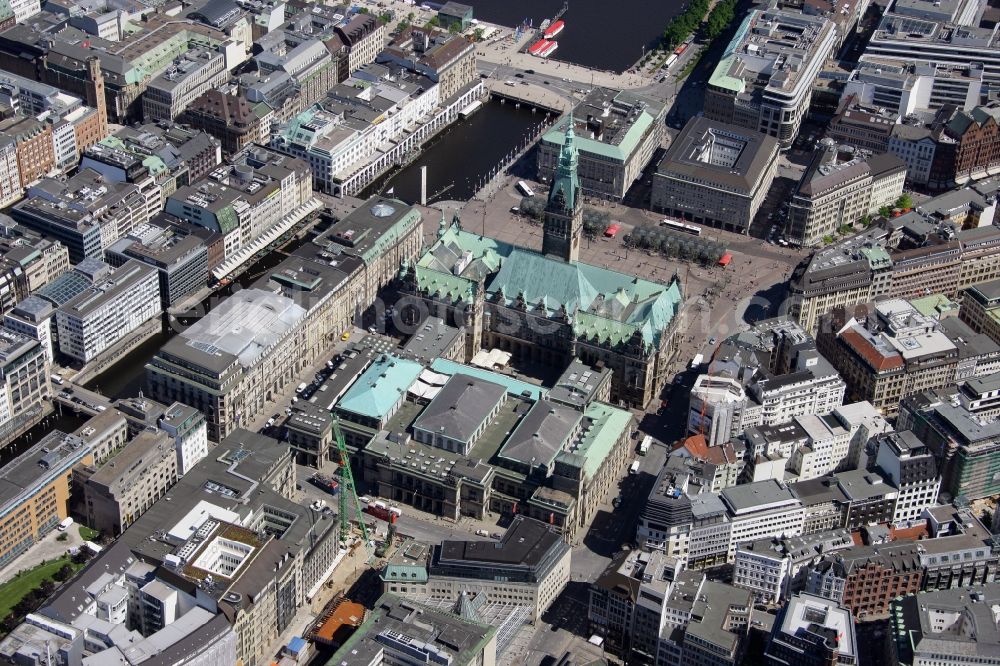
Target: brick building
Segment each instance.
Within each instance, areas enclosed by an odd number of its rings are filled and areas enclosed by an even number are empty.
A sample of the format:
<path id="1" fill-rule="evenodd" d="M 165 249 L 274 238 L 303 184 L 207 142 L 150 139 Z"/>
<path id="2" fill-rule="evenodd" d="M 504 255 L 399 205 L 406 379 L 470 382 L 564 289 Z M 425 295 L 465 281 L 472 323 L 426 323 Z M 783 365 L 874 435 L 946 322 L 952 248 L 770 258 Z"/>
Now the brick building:
<path id="1" fill-rule="evenodd" d="M 920 546 L 911 542 L 897 542 L 878 546 L 859 546 L 828 555 L 808 573 L 806 588 L 807 592 L 837 601 L 850 610 L 856 619 L 876 619 L 887 615 L 890 602 L 898 596 L 920 591 L 923 575 L 923 569 L 920 562 Z"/>

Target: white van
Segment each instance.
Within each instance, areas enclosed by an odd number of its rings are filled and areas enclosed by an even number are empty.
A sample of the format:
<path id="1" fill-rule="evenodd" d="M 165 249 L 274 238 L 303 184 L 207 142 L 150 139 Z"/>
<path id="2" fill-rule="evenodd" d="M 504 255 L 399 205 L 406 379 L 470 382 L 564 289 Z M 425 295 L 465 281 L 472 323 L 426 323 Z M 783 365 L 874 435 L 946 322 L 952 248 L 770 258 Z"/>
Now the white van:
<path id="1" fill-rule="evenodd" d="M 640 461 L 634 461 L 629 469 L 629 474 L 634 475 L 638 474 L 640 467 Z"/>
<path id="2" fill-rule="evenodd" d="M 68 517 L 61 521 L 57 527 L 58 531 L 65 532 L 69 527 L 73 525 L 74 521 L 73 517 Z"/>

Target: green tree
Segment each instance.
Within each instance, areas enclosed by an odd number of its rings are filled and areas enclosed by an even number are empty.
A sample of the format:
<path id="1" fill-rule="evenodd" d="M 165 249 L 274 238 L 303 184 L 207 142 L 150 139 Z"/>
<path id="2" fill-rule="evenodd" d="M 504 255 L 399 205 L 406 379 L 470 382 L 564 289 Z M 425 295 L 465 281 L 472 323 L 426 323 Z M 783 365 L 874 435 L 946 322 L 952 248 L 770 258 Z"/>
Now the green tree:
<path id="1" fill-rule="evenodd" d="M 449 24 L 448 31 L 451 34 L 458 34 L 460 30 L 459 25 L 458 23 L 453 22 Z"/>
<path id="2" fill-rule="evenodd" d="M 477 42 L 482 41 L 484 32 L 482 28 L 476 28 L 473 33 L 474 40 Z"/>
<path id="3" fill-rule="evenodd" d="M 913 209 L 913 200 L 910 194 L 904 193 L 899 197 L 895 203 L 896 208 L 903 209 Z"/>
<path id="4" fill-rule="evenodd" d="M 430 19 L 429 19 L 425 25 L 425 27 L 438 27 L 440 24 L 439 18 L 436 16 L 434 16 Z"/>
<path id="5" fill-rule="evenodd" d="M 393 19 L 393 15 L 391 11 L 385 11 L 378 16 L 379 20 L 384 24 L 388 24 Z"/>
<path id="6" fill-rule="evenodd" d="M 879 216 L 887 218 L 891 215 L 891 209 L 887 206 L 881 206 L 878 211 Z"/>

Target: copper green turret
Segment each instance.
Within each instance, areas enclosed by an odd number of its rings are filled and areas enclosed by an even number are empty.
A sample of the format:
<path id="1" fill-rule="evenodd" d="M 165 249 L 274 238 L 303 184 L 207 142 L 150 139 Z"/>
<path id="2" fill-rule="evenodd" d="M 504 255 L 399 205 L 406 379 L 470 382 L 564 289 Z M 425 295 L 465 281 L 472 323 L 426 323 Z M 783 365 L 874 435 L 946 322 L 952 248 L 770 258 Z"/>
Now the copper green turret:
<path id="1" fill-rule="evenodd" d="M 568 211 L 574 211 L 579 190 L 578 167 L 578 152 L 575 143 L 574 122 L 572 112 L 568 115 L 565 135 L 548 200 L 549 207 L 557 210 Z"/>
<path id="2" fill-rule="evenodd" d="M 554 174 L 544 215 L 543 254 L 560 258 L 568 262 L 577 262 L 582 231 L 582 208 L 579 194 L 578 153 L 575 143 L 574 122 L 571 112 L 567 118 L 567 124 L 563 142 Z"/>

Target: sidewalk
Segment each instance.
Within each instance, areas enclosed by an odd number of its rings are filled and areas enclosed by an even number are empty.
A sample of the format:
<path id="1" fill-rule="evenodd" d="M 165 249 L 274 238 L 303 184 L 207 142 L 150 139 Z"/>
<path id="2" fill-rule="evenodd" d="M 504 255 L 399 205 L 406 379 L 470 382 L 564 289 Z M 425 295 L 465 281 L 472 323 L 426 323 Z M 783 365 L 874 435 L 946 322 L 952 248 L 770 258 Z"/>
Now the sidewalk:
<path id="1" fill-rule="evenodd" d="M 84 542 L 79 533 L 79 523 L 75 523 L 64 532 L 54 529 L 39 541 L 0 570 L 0 584 L 6 583 L 22 571 L 31 569 L 40 564 L 43 560 L 48 561 L 54 560 L 65 555 L 70 548 L 82 546 Z M 60 542 L 56 538 L 62 534 L 66 534 L 70 537 L 65 541 Z"/>

